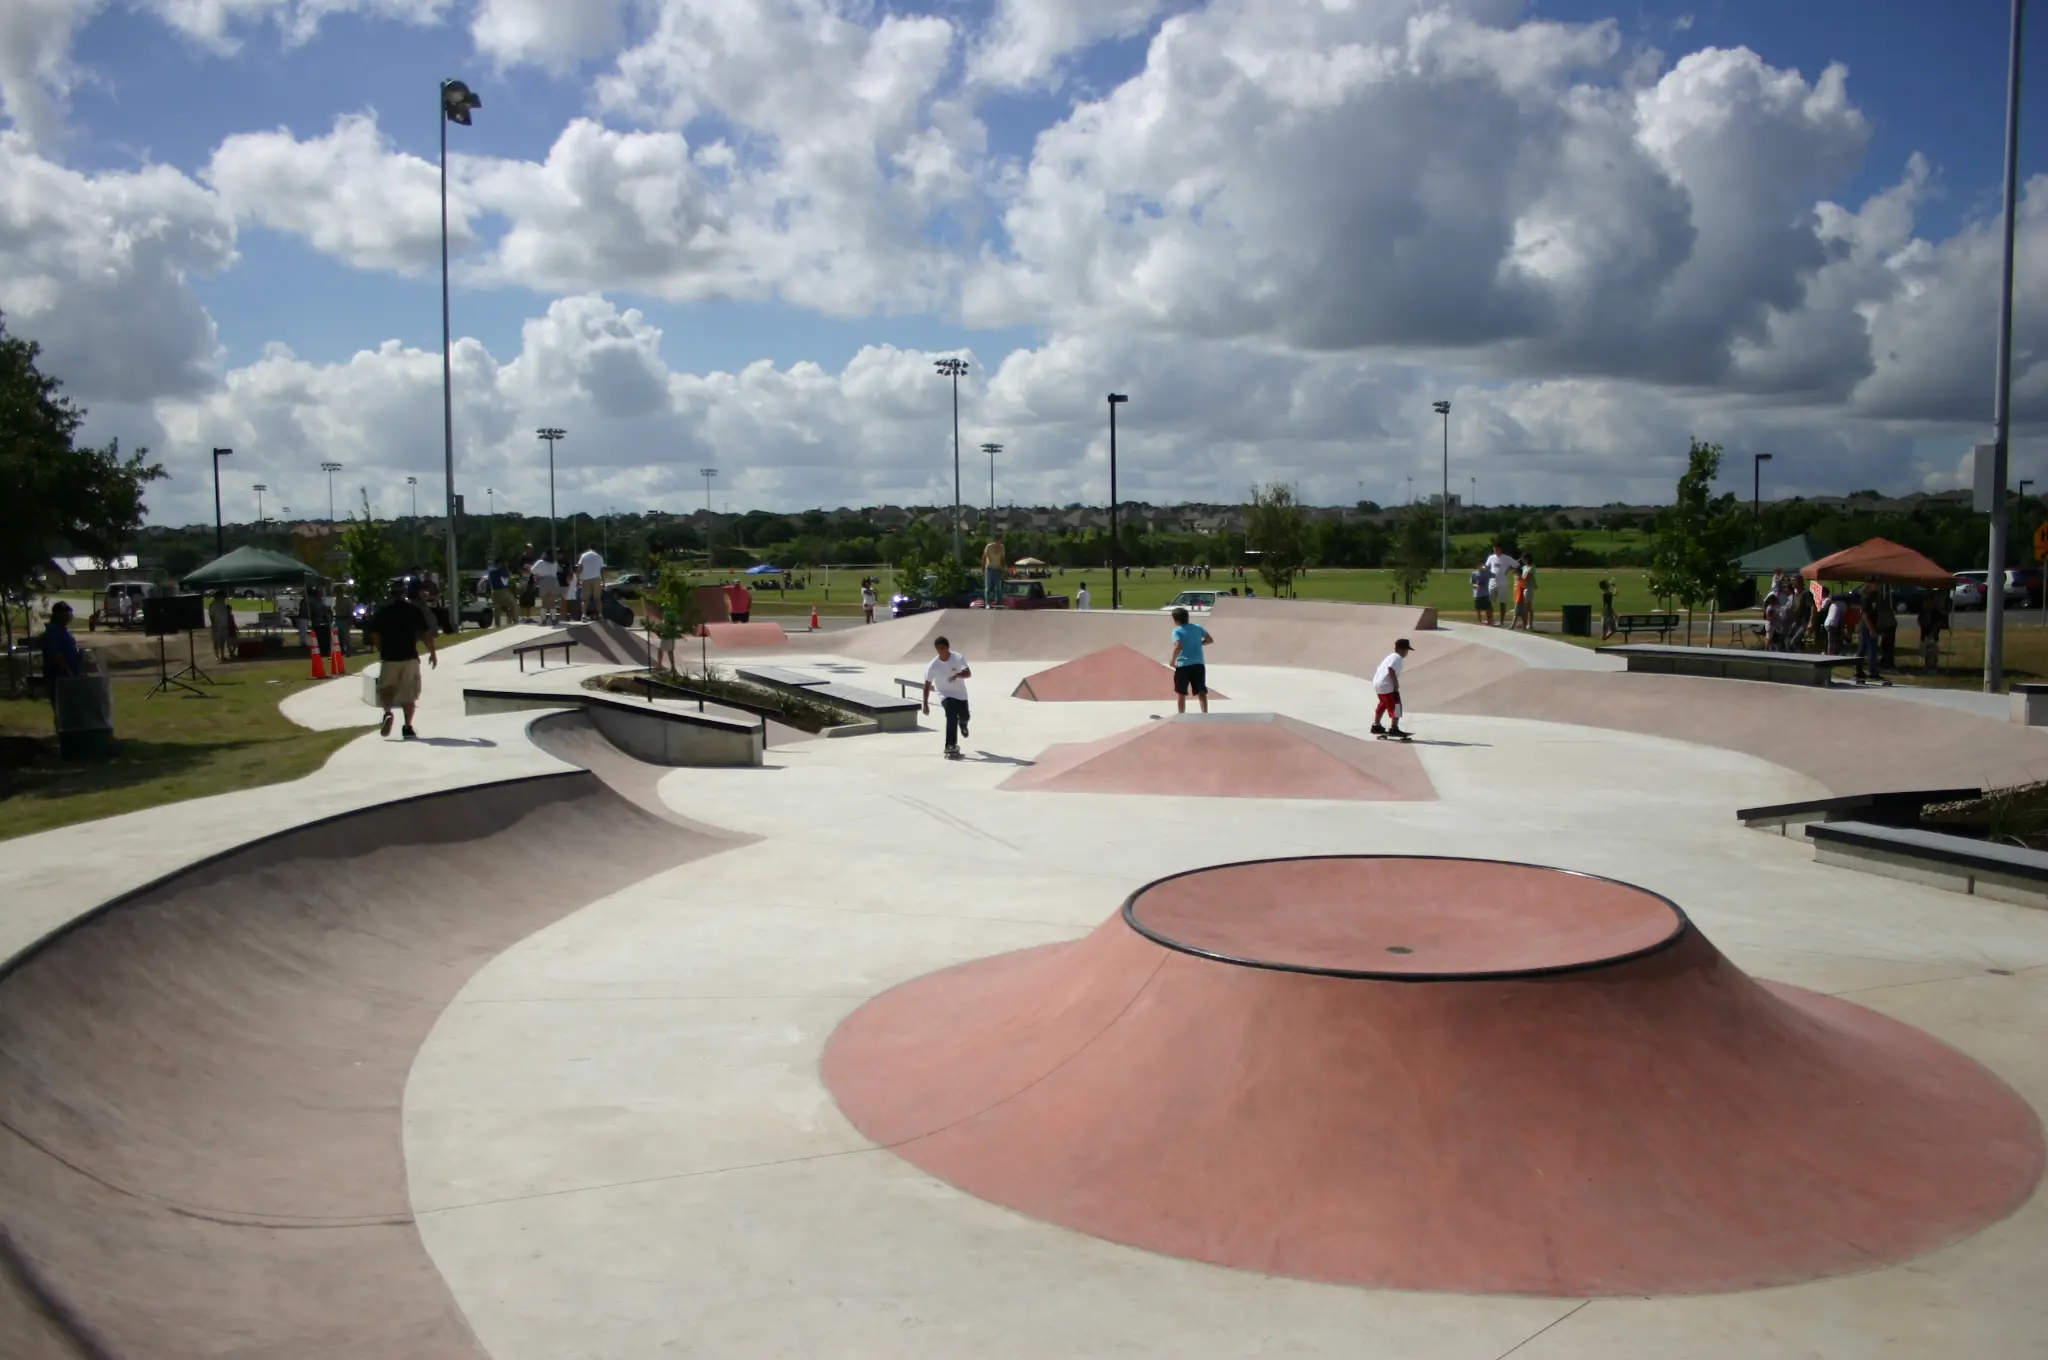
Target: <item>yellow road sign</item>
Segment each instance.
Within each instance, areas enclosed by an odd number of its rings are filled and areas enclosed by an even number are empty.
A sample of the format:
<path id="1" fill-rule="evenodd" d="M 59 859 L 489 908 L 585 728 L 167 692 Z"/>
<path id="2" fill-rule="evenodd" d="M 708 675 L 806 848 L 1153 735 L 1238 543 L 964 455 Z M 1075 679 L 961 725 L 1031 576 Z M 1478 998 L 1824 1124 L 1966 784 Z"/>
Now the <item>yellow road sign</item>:
<path id="1" fill-rule="evenodd" d="M 2033 542 L 2034 553 L 2037 561 L 2048 562 L 2048 522 L 2045 522 L 2034 531 Z"/>

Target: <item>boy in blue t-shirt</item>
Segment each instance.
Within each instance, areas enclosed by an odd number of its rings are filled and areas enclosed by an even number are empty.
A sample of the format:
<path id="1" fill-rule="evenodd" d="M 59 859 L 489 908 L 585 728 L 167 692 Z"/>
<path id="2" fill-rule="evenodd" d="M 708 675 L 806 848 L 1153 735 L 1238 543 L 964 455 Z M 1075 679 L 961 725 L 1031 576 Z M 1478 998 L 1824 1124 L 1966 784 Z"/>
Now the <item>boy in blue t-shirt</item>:
<path id="1" fill-rule="evenodd" d="M 1208 697 L 1204 647 L 1214 640 L 1202 626 L 1192 624 L 1186 607 L 1177 607 L 1171 612 L 1175 627 L 1172 634 L 1174 642 L 1171 659 L 1178 712 L 1185 713 L 1187 696 L 1191 691 L 1198 697 L 1201 713 L 1208 713 Z"/>

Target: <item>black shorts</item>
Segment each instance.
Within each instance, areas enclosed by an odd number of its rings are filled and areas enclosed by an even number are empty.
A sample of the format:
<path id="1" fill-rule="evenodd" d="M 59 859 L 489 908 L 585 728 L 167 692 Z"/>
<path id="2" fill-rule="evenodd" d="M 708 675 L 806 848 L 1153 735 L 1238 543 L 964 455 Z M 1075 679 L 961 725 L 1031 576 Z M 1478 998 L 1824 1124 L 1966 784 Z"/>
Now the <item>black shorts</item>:
<path id="1" fill-rule="evenodd" d="M 1174 676 L 1174 690 L 1177 695 L 1194 694 L 1200 696 L 1207 695 L 1205 664 L 1195 663 L 1176 666 Z"/>

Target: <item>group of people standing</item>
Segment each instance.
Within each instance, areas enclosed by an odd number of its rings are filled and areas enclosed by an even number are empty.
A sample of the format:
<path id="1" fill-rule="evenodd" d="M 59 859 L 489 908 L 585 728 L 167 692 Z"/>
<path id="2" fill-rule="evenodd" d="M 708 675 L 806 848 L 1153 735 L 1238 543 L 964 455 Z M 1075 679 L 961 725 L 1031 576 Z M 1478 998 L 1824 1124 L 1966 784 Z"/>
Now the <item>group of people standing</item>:
<path id="1" fill-rule="evenodd" d="M 1533 631 L 1537 576 L 1533 557 L 1515 558 L 1494 542 L 1488 554 L 1471 573 L 1469 578 L 1476 620 L 1491 626 L 1505 626 Z"/>
<path id="2" fill-rule="evenodd" d="M 543 624 L 552 625 L 566 621 L 593 620 L 601 617 L 603 579 L 606 563 L 596 548 L 587 548 L 572 561 L 565 552 L 558 562 L 554 548 L 538 552 L 528 543 L 515 570 L 504 557 L 494 560 L 486 574 L 485 586 L 493 605 L 493 626 L 520 622 L 527 613 Z"/>
<path id="3" fill-rule="evenodd" d="M 1808 583 L 1783 570 L 1776 572 L 1763 606 L 1767 645 L 1774 650 L 1796 652 L 1818 647 L 1825 655 L 1854 655 L 1857 659 L 1856 682 L 1890 685 L 1883 672 L 1896 669 L 1897 611 L 1887 588 L 1875 582 L 1828 593 L 1820 583 Z M 1923 668 L 1931 670 L 1938 666 L 1941 634 L 1949 629 L 1952 606 L 1950 591 L 1931 588 L 1923 592 L 1916 615 Z"/>

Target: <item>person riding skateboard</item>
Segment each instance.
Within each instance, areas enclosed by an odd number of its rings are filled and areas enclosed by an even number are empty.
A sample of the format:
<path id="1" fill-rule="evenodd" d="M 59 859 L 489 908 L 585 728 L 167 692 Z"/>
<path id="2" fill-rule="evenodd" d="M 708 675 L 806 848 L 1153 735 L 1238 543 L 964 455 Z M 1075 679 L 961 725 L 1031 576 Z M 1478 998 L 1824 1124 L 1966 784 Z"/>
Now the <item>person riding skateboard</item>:
<path id="1" fill-rule="evenodd" d="M 1375 736 L 1407 740 L 1413 735 L 1402 730 L 1399 724 L 1401 709 L 1400 676 L 1412 647 L 1407 638 L 1396 640 L 1393 651 L 1380 662 L 1373 675 L 1373 686 L 1378 698 L 1371 730 Z M 1383 727 L 1381 718 L 1391 718 L 1391 725 Z"/>

